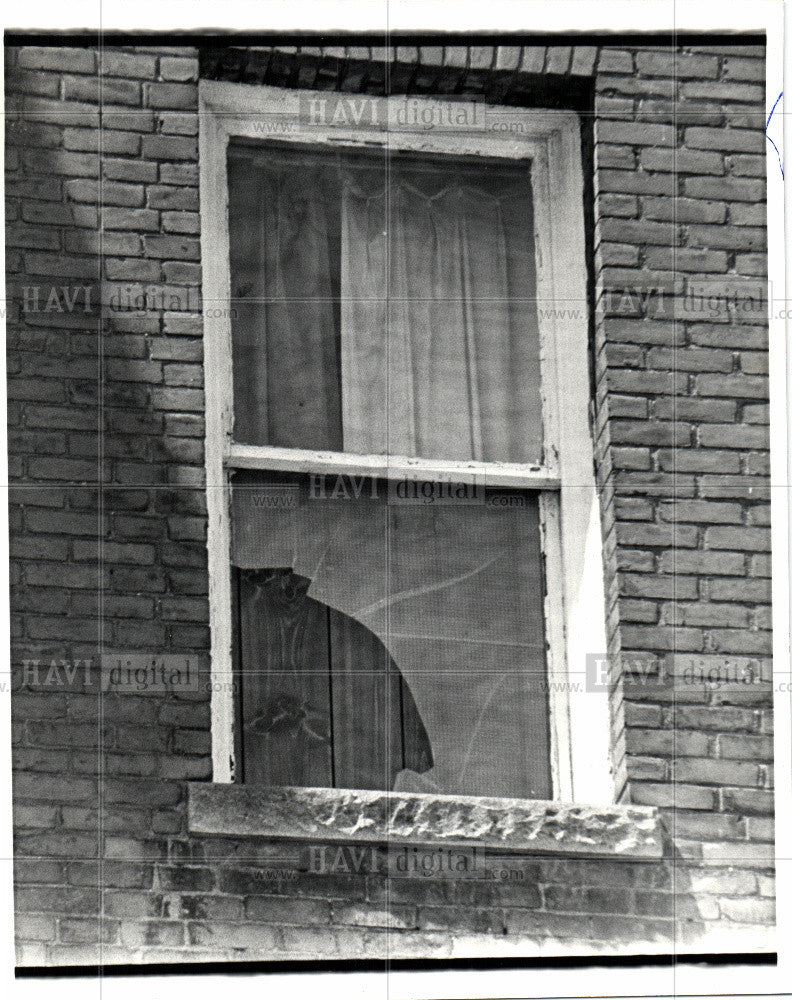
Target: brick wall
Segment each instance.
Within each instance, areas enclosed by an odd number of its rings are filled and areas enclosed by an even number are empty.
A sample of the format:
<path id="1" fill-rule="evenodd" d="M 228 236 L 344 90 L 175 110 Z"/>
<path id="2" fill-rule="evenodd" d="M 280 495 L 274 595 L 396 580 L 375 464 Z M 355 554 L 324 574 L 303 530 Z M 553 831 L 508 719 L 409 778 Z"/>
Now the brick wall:
<path id="1" fill-rule="evenodd" d="M 766 316 L 717 298 L 761 291 L 764 284 L 764 64 L 761 46 L 661 47 L 478 47 L 216 50 L 203 55 L 203 73 L 271 84 L 370 91 L 471 92 L 514 103 L 594 103 L 595 118 L 583 115 L 593 160 L 597 472 L 602 492 L 616 765 L 625 778 L 624 799 L 664 807 L 669 835 L 663 862 L 520 858 L 521 880 L 498 883 L 385 878 L 377 873 L 316 875 L 298 863 L 290 877 L 274 878 L 271 866 L 284 844 L 187 835 L 184 781 L 211 777 L 208 699 L 205 695 L 101 692 L 96 649 L 186 653 L 208 662 L 197 136 L 198 51 L 188 47 L 7 49 L 7 210 L 9 433 L 18 937 L 20 965 L 276 958 L 557 953 L 768 948 L 773 915 L 769 547 Z M 687 684 L 685 671 L 703 666 L 720 676 L 752 666 L 757 684 Z M 688 295 L 701 285 L 717 304 L 703 312 L 692 310 Z"/>
<path id="2" fill-rule="evenodd" d="M 607 551 L 615 563 L 608 598 L 613 653 L 623 668 L 625 762 L 632 802 L 668 807 L 668 825 L 681 856 L 707 863 L 728 857 L 772 861 L 772 720 L 767 346 L 764 73 L 761 48 L 734 46 L 720 50 L 690 45 L 671 60 L 667 49 L 601 52 L 595 84 L 594 153 L 596 278 L 598 299 L 596 335 L 599 454 Z M 770 899 L 720 901 L 721 916 L 761 921 L 773 917 Z M 727 684 L 690 683 L 705 675 Z"/>

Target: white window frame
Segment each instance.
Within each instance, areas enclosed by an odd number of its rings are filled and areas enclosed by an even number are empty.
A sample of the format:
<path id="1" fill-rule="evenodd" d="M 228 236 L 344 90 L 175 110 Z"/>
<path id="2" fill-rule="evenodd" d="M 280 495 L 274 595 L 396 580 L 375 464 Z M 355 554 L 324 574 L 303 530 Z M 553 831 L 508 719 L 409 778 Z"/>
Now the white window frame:
<path id="1" fill-rule="evenodd" d="M 589 414 L 588 324 L 582 170 L 578 116 L 571 111 L 477 106 L 487 122 L 509 119 L 507 131 L 390 131 L 386 125 L 309 125 L 299 116 L 307 101 L 338 95 L 202 80 L 199 91 L 201 238 L 203 276 L 209 591 L 211 642 L 213 781 L 224 784 L 234 780 L 234 690 L 228 472 L 238 468 L 363 475 L 386 477 L 412 472 L 463 482 L 475 473 L 477 481 L 538 491 L 547 587 L 545 606 L 549 693 L 552 790 L 554 800 L 611 803 L 615 793 L 610 754 L 610 714 L 607 691 L 586 690 L 586 657 L 606 652 L 601 530 Z M 230 137 L 269 138 L 284 142 L 460 155 L 530 159 L 534 203 L 544 447 L 542 465 L 426 460 L 396 456 L 376 456 L 236 444 L 232 441 L 233 393 L 230 260 L 228 218 L 227 150 Z M 437 113 L 438 99 L 409 98 L 416 112 Z M 404 102 L 399 96 L 376 101 Z"/>

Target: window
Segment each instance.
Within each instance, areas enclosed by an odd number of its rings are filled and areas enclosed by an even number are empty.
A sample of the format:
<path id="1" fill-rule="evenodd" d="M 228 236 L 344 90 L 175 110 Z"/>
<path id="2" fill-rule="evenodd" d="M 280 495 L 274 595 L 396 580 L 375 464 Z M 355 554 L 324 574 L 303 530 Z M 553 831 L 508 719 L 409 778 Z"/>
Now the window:
<path id="1" fill-rule="evenodd" d="M 306 125 L 299 119 L 300 95 L 263 87 L 203 83 L 201 148 L 207 398 L 207 457 L 213 672 L 236 680 L 213 693 L 214 780 L 241 780 L 250 785 L 291 785 L 527 798 L 602 798 L 607 780 L 607 708 L 595 694 L 586 704 L 573 690 L 585 687 L 585 655 L 604 649 L 599 527 L 587 409 L 588 388 L 580 162 L 575 115 L 520 110 L 516 132 L 444 134 Z M 594 766 L 574 750 L 571 732 L 587 734 L 601 754 Z M 267 114 L 287 125 L 276 140 L 260 138 Z M 553 309 L 561 292 L 570 294 L 568 308 Z"/>

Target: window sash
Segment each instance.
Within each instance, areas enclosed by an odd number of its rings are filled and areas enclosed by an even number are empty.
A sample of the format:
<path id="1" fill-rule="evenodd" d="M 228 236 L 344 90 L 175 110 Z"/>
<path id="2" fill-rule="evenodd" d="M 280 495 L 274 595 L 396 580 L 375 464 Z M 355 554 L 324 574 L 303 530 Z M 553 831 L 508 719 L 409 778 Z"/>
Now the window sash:
<path id="1" fill-rule="evenodd" d="M 550 208 L 553 203 L 548 163 L 548 137 L 561 126 L 567 130 L 578 127 L 574 112 L 486 108 L 493 122 L 507 114 L 519 117 L 519 131 L 468 132 L 470 133 L 389 131 L 384 126 L 364 125 L 354 130 L 336 126 L 310 126 L 300 119 L 301 110 L 313 98 L 326 99 L 326 94 L 207 81 L 201 82 L 202 106 L 199 159 L 212 161 L 201 190 L 207 192 L 206 218 L 220 215 L 221 227 L 208 255 L 222 261 L 222 274 L 208 269 L 205 283 L 224 291 L 217 304 L 227 305 L 231 299 L 228 218 L 227 150 L 231 136 L 262 140 L 270 133 L 279 145 L 288 144 L 304 148 L 305 144 L 367 150 L 377 147 L 391 151 L 460 158 L 530 160 L 534 209 L 537 279 L 536 295 L 539 305 L 554 305 L 553 244 L 557 237 Z M 556 321 L 550 316 L 540 320 L 543 442 L 543 465 L 550 467 L 559 448 L 554 365 L 549 339 L 542 336 Z M 228 355 L 222 359 L 217 378 L 226 388 L 217 394 L 226 455 L 233 441 L 233 377 L 230 352 L 230 337 L 226 337 Z M 416 115 L 424 104 L 436 110 L 437 101 L 410 98 Z M 222 200 L 212 205 L 208 189 L 222 189 Z M 204 298 L 205 307 L 211 308 L 217 302 Z M 226 316 L 223 325 L 230 328 L 230 319 Z"/>
<path id="2" fill-rule="evenodd" d="M 520 507 L 510 504 L 500 510 L 472 504 L 460 509 L 410 504 L 391 506 L 390 491 L 384 481 L 358 481 L 354 494 L 335 495 L 333 477 L 327 477 L 325 499 L 316 499 L 310 475 L 256 474 L 233 478 L 234 548 L 231 556 L 237 575 L 257 574 L 257 567 L 288 567 L 309 585 L 307 594 L 343 618 L 380 649 L 386 648 L 397 676 L 403 679 L 427 728 L 438 770 L 430 776 L 446 794 L 455 791 L 444 782 L 469 781 L 475 786 L 455 790 L 463 794 L 494 794 L 484 788 L 503 787 L 502 795 L 521 795 L 517 788 L 541 788 L 541 797 L 548 795 L 549 746 L 541 747 L 551 726 L 547 711 L 546 610 L 544 603 L 544 563 L 536 492 L 525 497 Z M 274 647 L 262 647 L 240 663 L 242 684 L 251 684 L 254 697 L 260 672 L 267 665 L 267 697 L 295 688 L 314 708 L 345 690 L 342 674 L 325 691 L 314 670 L 325 654 L 318 647 L 309 658 L 309 675 L 297 652 L 302 646 L 294 638 L 280 648 L 277 628 L 270 630 L 263 608 L 247 619 L 254 627 L 246 642 L 258 642 L 258 624 L 276 641 Z M 473 691 L 494 693 L 502 685 L 513 692 L 504 705 L 504 746 L 481 758 L 481 766 L 461 763 L 462 731 L 486 740 L 472 716 L 489 702 L 488 696 L 474 710 Z M 297 758 L 279 762 L 273 770 L 261 756 L 256 741 L 244 746 L 259 763 L 249 771 L 247 751 L 241 760 L 246 778 L 295 784 L 329 784 L 317 759 L 318 777 L 306 776 Z M 508 778 L 508 742 L 525 744 L 525 771 Z M 291 498 L 262 512 L 259 491 L 292 491 Z M 372 747 L 381 745 L 370 729 L 371 718 L 359 720 L 361 734 Z M 488 786 L 480 781 L 491 759 L 500 759 Z M 333 778 L 336 786 L 350 788 L 348 768 Z M 346 668 L 371 673 L 363 661 L 352 658 Z M 245 708 L 248 721 L 263 703 L 257 698 Z M 334 649 L 327 651 L 327 670 L 340 664 Z M 304 748 L 321 758 L 322 748 L 313 740 Z M 349 735 L 341 725 L 339 748 L 346 746 Z M 332 709 L 328 725 L 335 734 L 336 715 Z M 288 628 L 296 627 L 297 615 L 287 615 Z M 468 679 L 457 689 L 460 669 Z M 461 693 L 458 715 L 452 704 Z M 366 565 L 362 578 L 354 569 Z M 244 644 L 245 635 L 240 629 L 238 643 Z M 487 589 L 477 593 L 477 580 Z M 328 537 L 324 528 L 337 525 Z M 277 756 L 277 740 L 270 746 Z"/>

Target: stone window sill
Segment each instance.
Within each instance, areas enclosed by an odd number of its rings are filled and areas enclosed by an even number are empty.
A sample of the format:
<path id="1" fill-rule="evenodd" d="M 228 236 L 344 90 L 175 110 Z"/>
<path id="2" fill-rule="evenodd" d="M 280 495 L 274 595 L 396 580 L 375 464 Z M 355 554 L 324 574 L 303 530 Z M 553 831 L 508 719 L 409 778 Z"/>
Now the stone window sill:
<path id="1" fill-rule="evenodd" d="M 656 808 L 628 805 L 584 805 L 545 801 L 319 788 L 267 787 L 191 782 L 188 786 L 189 796 L 188 819 L 190 833 L 211 835 L 254 836 L 306 841 L 468 846 L 530 853 L 631 860 L 656 860 L 663 856 L 660 818 Z"/>

